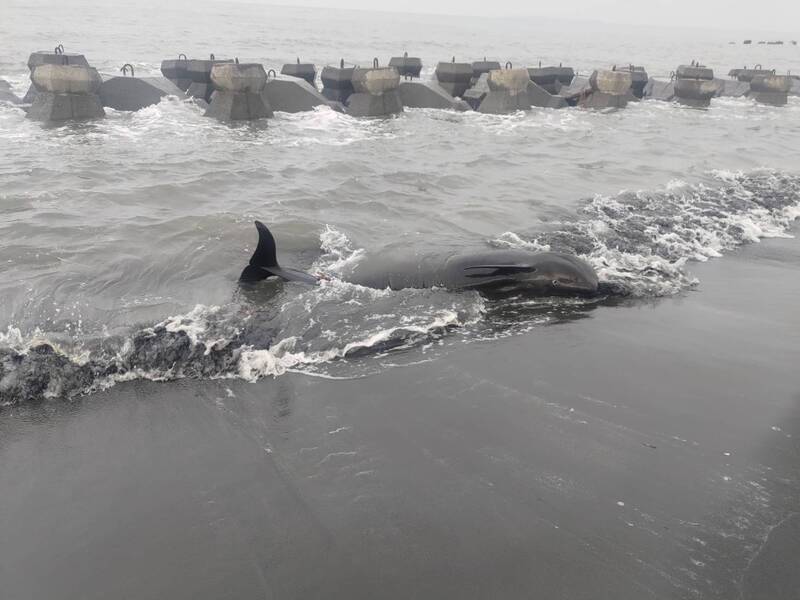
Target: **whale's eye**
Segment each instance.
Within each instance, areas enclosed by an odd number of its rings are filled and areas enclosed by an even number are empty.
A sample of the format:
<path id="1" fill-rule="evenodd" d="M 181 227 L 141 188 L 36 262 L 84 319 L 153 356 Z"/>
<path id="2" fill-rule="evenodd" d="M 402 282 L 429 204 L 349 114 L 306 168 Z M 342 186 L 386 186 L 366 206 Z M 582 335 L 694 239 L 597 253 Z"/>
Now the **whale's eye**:
<path id="1" fill-rule="evenodd" d="M 559 281 L 554 279 L 551 283 L 552 283 L 553 287 L 558 287 L 560 286 L 560 282 Z"/>

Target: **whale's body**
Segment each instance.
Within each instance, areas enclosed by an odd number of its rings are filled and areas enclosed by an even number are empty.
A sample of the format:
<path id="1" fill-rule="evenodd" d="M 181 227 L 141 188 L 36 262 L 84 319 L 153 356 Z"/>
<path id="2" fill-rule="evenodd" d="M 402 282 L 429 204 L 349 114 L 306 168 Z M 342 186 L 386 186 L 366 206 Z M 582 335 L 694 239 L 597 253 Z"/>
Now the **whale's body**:
<path id="1" fill-rule="evenodd" d="M 552 252 L 533 252 L 522 250 L 498 250 L 471 253 L 391 255 L 359 262 L 342 274 L 342 280 L 367 287 L 379 289 L 431 288 L 438 287 L 454 290 L 476 290 L 486 293 L 525 293 L 533 295 L 589 295 L 597 293 L 598 279 L 592 267 L 582 260 L 572 255 Z M 274 238 L 266 227 L 257 220 L 256 225 L 259 232 L 259 244 L 241 277 L 242 281 L 256 281 L 276 276 L 286 280 L 314 284 L 319 282 L 318 278 L 304 272 L 281 267 L 277 262 Z"/>
<path id="2" fill-rule="evenodd" d="M 597 278 L 590 266 L 573 256 L 550 252 L 537 253 L 521 250 L 495 250 L 474 253 L 428 254 L 393 257 L 383 257 L 363 261 L 344 273 L 343 277 L 346 281 L 373 288 L 398 290 L 408 288 L 428 288 L 439 287 L 452 290 L 473 289 L 494 293 L 512 292 L 522 288 L 529 293 L 545 294 L 558 292 L 569 293 L 572 286 L 588 284 L 589 289 L 576 291 L 595 292 L 597 287 Z"/>

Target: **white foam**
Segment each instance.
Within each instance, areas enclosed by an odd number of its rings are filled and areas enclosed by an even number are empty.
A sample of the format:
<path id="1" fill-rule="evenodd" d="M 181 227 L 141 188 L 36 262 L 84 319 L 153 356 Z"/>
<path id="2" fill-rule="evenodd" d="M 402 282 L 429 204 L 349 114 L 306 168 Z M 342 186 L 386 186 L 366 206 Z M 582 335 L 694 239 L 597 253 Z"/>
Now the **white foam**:
<path id="1" fill-rule="evenodd" d="M 536 239 L 528 241 L 523 239 L 518 234 L 508 231 L 503 233 L 494 240 L 493 241 L 494 245 L 501 247 L 518 248 L 523 248 L 535 251 L 549 251 L 551 247 L 547 244 L 542 244 Z"/>
<path id="2" fill-rule="evenodd" d="M 373 348 L 381 343 L 394 339 L 399 332 L 406 336 L 410 333 L 427 334 L 455 325 L 464 324 L 458 313 L 452 310 L 441 310 L 429 322 L 422 324 L 404 323 L 400 325 L 375 331 L 360 339 L 349 342 L 343 345 L 319 351 L 306 352 L 298 349 L 300 340 L 294 336 L 286 338 L 273 345 L 268 349 L 248 349 L 242 352 L 239 361 L 239 375 L 250 382 L 266 376 L 278 376 L 290 371 L 302 371 L 306 368 L 340 359 L 357 350 Z"/>
<path id="3" fill-rule="evenodd" d="M 20 329 L 16 327 L 8 326 L 5 333 L 0 332 L 0 346 L 4 346 L 17 351 L 21 351 L 27 348 L 27 344 Z"/>
<path id="4" fill-rule="evenodd" d="M 21 354 L 27 354 L 30 349 L 42 344 L 50 345 L 55 350 L 68 356 L 79 365 L 86 361 L 86 354 L 82 352 L 75 354 L 71 354 L 65 351 L 57 342 L 51 341 L 45 333 L 37 326 L 30 334 L 25 334 L 18 327 L 8 326 L 5 333 L 0 332 L 0 347 L 8 348 Z"/>
<path id="5" fill-rule="evenodd" d="M 159 324 L 165 328 L 169 333 L 185 333 L 194 345 L 198 344 L 202 335 L 207 331 L 208 323 L 208 317 L 219 312 L 220 306 L 207 306 L 198 304 L 188 313 L 171 317 Z M 207 345 L 211 347 L 212 343 Z"/>
<path id="6" fill-rule="evenodd" d="M 358 262 L 364 256 L 364 249 L 355 249 L 347 236 L 343 233 L 328 225 L 327 224 L 325 229 L 320 235 L 321 250 L 325 253 L 321 258 L 317 267 L 334 274 L 340 274 L 347 267 L 349 267 Z"/>
<path id="7" fill-rule="evenodd" d="M 615 196 L 596 195 L 581 211 L 587 219 L 562 224 L 565 238 L 577 242 L 579 247 L 592 246 L 583 257 L 594 266 L 602 280 L 627 283 L 635 295 L 668 295 L 695 285 L 698 281 L 685 272 L 687 261 L 706 261 L 745 243 L 755 243 L 765 238 L 792 237 L 789 229 L 795 219 L 800 218 L 800 185 L 763 168 L 748 174 L 726 171 L 710 172 L 713 178 L 724 183 L 722 189 L 701 184 L 692 185 L 682 180 L 671 180 L 662 191 L 622 192 Z M 506 232 L 492 242 L 497 246 L 541 250 L 552 249 L 546 233 L 530 241 L 513 232 Z M 777 194 L 775 203 L 768 202 L 770 194 Z"/>

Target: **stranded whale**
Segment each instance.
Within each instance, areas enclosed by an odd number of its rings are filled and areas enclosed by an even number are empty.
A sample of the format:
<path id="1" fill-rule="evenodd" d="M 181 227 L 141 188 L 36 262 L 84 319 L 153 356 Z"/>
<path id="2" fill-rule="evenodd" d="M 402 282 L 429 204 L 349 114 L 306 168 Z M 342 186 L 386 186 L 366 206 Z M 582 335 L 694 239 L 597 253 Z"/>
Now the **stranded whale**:
<path id="1" fill-rule="evenodd" d="M 552 252 L 533 252 L 521 250 L 489 250 L 491 251 L 462 254 L 417 256 L 412 259 L 390 258 L 360 263 L 342 277 L 347 282 L 378 289 L 430 288 L 440 287 L 452 290 L 465 290 L 472 289 L 489 294 L 523 293 L 535 295 L 594 295 L 598 289 L 598 278 L 591 266 L 575 256 Z M 298 270 L 282 267 L 277 262 L 275 241 L 270 231 L 263 223 L 255 221 L 259 236 L 258 246 L 240 277 L 241 282 L 255 282 L 275 276 L 285 280 L 317 285 L 321 278 Z"/>

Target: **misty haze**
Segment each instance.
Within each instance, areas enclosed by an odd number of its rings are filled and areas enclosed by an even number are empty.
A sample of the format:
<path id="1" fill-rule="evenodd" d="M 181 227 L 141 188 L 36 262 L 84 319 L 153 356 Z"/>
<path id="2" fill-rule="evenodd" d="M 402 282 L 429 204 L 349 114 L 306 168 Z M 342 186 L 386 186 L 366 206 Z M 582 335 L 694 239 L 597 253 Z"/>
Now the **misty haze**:
<path id="1" fill-rule="evenodd" d="M 577 0 L 570 3 L 313 1 L 283 7 L 256 1 L 72 2 L 4 0 L 0 15 L 0 599 L 419 599 L 797 600 L 800 587 L 800 312 L 800 229 L 800 4 L 770 0 L 758 3 Z"/>

